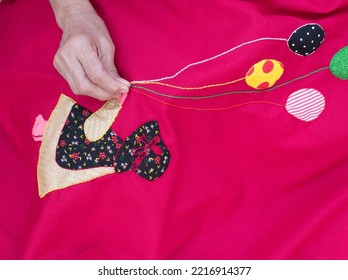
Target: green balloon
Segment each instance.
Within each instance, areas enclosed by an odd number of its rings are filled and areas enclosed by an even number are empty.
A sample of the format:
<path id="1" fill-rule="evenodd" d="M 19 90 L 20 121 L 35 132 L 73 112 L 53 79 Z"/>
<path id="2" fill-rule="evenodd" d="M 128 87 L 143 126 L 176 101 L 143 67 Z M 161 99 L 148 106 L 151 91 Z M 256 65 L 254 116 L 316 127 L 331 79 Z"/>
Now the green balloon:
<path id="1" fill-rule="evenodd" d="M 331 60 L 330 65 L 330 70 L 333 75 L 343 80 L 347 80 L 348 78 L 348 45 L 340 50 L 335 54 Z"/>

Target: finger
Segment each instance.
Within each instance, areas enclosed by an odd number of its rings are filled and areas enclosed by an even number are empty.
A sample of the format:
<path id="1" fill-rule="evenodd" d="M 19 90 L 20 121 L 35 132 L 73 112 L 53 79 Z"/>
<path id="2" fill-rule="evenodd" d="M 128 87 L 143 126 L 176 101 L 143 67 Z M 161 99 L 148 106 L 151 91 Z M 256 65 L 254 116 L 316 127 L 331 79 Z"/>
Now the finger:
<path id="1" fill-rule="evenodd" d="M 113 79 L 118 83 L 121 88 L 126 87 L 128 90 L 130 86 L 130 82 L 120 77 L 116 68 L 115 65 L 114 59 L 115 49 L 114 45 L 108 41 L 102 40 L 101 39 L 99 52 L 100 54 L 100 58 L 104 68 Z"/>
<path id="2" fill-rule="evenodd" d="M 61 57 L 56 57 L 54 63 L 57 70 L 63 77 L 68 83 L 72 91 L 77 95 L 86 95 L 103 101 L 108 100 L 115 97 L 113 95 L 94 84 L 90 81 L 84 69 L 78 60 L 73 58 L 69 59 L 69 63 Z"/>
<path id="3" fill-rule="evenodd" d="M 85 71 L 85 69 L 80 63 L 80 65 L 74 73 L 73 80 L 75 85 L 74 87 L 76 90 L 75 94 L 80 94 L 92 97 L 103 101 L 111 99 L 116 97 L 118 96 L 105 90 L 90 80 L 89 77 Z"/>
<path id="4" fill-rule="evenodd" d="M 112 71 L 108 72 L 108 73 L 112 79 L 114 79 L 120 89 L 120 93 L 126 93 L 128 92 L 131 85 L 130 82 L 120 77 L 116 70 L 114 71 Z"/>
<path id="5" fill-rule="evenodd" d="M 127 91 L 125 92 L 121 91 L 123 92 L 118 96 L 116 97 L 120 104 L 122 105 L 127 97 L 129 89 L 131 84 L 126 80 L 122 78 L 118 75 L 116 68 L 114 71 L 110 71 L 109 74 L 119 85 L 120 83 L 120 88 L 126 87 L 127 89 Z"/>
<path id="6" fill-rule="evenodd" d="M 115 96 L 116 96 L 122 93 L 128 92 L 128 87 L 122 82 L 111 77 L 109 73 L 105 70 L 103 65 L 101 61 L 96 52 L 86 52 L 79 55 L 79 60 L 82 66 L 90 81 L 97 86 L 101 88 L 105 91 Z"/>

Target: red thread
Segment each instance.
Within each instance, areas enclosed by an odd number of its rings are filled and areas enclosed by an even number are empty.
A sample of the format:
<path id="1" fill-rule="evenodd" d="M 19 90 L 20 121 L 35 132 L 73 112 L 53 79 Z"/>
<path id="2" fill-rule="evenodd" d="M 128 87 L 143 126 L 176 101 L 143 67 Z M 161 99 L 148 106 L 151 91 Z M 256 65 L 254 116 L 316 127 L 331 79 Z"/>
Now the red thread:
<path id="1" fill-rule="evenodd" d="M 277 103 L 276 103 L 269 101 L 250 101 L 245 103 L 237 104 L 230 106 L 226 107 L 214 108 L 208 108 L 190 107 L 182 106 L 170 103 L 159 99 L 134 88 L 132 88 L 132 90 L 143 95 L 147 97 L 155 100 L 165 105 L 181 109 L 191 110 L 202 111 L 219 111 L 228 110 L 246 105 L 257 104 L 266 104 L 273 105 L 281 107 L 284 107 L 284 105 Z"/>
<path id="2" fill-rule="evenodd" d="M 161 155 L 163 152 L 161 148 L 162 147 L 157 146 L 161 139 L 159 135 L 156 135 L 151 141 L 145 136 L 147 135 L 142 135 L 137 138 L 136 141 L 139 144 L 144 144 L 144 146 L 132 149 L 132 154 L 137 156 L 133 162 L 131 168 L 134 171 L 136 171 L 146 156 L 148 156 L 151 151 L 153 151 L 157 155 Z"/>

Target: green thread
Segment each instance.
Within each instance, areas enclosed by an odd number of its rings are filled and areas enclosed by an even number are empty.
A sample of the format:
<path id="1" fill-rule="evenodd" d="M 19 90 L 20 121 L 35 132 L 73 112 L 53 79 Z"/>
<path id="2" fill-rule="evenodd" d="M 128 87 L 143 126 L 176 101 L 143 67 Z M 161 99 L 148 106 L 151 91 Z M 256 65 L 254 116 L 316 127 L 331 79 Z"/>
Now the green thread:
<path id="1" fill-rule="evenodd" d="M 340 50 L 335 54 L 331 60 L 330 65 L 330 70 L 333 75 L 343 80 L 347 80 L 348 78 L 348 45 Z"/>

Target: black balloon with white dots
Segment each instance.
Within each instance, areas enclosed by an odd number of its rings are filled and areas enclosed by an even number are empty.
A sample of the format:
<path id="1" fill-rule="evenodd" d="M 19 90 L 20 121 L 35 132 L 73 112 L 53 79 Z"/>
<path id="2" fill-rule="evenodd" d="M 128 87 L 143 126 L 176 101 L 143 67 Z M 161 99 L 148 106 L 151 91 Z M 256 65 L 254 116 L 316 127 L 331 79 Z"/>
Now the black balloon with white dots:
<path id="1" fill-rule="evenodd" d="M 314 24 L 307 24 L 296 29 L 291 35 L 288 40 L 288 45 L 291 50 L 295 53 L 302 56 L 307 56 L 311 54 L 317 50 L 323 42 L 325 35 L 323 28 L 320 25 L 312 23 Z"/>

